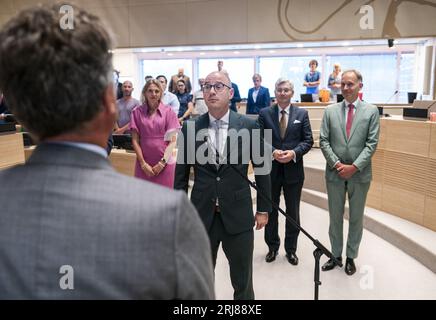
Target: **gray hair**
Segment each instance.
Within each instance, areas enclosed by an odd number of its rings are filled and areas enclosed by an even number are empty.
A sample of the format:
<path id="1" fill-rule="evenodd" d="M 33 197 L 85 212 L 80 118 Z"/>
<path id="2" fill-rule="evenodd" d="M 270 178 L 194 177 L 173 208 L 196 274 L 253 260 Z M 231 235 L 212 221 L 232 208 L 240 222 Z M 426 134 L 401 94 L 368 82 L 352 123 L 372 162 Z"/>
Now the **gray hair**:
<path id="1" fill-rule="evenodd" d="M 22 11 L 5 25 L 0 33 L 0 85 L 8 99 L 10 109 L 27 130 L 40 139 L 51 137 L 64 133 L 80 130 L 83 124 L 93 119 L 102 109 L 102 99 L 105 89 L 111 84 L 113 71 L 111 50 L 112 44 L 111 36 L 97 17 L 79 8 L 74 6 L 74 29 L 70 30 L 61 29 L 60 22 L 62 15 L 59 11 L 60 5 L 40 6 Z"/>
<path id="2" fill-rule="evenodd" d="M 361 73 L 357 70 L 354 69 L 350 69 L 342 72 L 342 76 L 343 76 L 347 73 L 354 73 L 358 81 L 362 83 L 363 82 L 363 78 Z"/>
<path id="3" fill-rule="evenodd" d="M 294 87 L 293 83 L 289 80 L 284 78 L 280 78 L 276 81 L 275 86 L 275 90 L 277 90 L 277 89 L 281 84 L 285 83 L 289 84 L 292 91 L 294 91 Z"/>

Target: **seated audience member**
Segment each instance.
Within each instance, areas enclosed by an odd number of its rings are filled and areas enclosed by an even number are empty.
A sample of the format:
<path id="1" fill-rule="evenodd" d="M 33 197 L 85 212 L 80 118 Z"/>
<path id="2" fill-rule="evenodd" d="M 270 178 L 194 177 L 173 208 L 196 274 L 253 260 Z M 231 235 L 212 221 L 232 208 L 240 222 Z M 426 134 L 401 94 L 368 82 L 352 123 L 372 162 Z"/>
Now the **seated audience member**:
<path id="1" fill-rule="evenodd" d="M 131 112 L 136 106 L 141 105 L 139 101 L 132 97 L 132 93 L 134 89 L 131 81 L 124 81 L 122 88 L 123 93 L 123 97 L 116 102 L 118 110 L 118 118 L 115 124 L 115 129 L 114 134 L 121 134 L 130 133 L 128 129 L 129 127 Z"/>
<path id="2" fill-rule="evenodd" d="M 39 144 L 25 164 L 0 171 L 0 190 L 0 287 L 0 299 L 214 299 L 213 274 L 210 245 L 202 222 L 186 195 L 118 173 L 111 166 L 107 159 L 106 146 L 116 118 L 115 95 L 112 74 L 112 43 L 110 35 L 97 17 L 74 6 L 74 30 L 61 30 L 59 24 L 63 16 L 59 5 L 35 7 L 19 13 L 3 26 L 0 32 L 0 87 L 7 97 L 10 109 L 22 125 L 38 140 Z"/>
<path id="3" fill-rule="evenodd" d="M 180 126 L 176 116 L 169 107 L 161 102 L 163 91 L 161 84 L 156 80 L 152 79 L 147 82 L 142 91 L 142 98 L 143 104 L 133 110 L 130 123 L 130 128 L 132 135 L 132 144 L 137 156 L 135 171 L 135 177 L 143 179 L 172 188 L 174 184 L 175 164 L 175 160 L 172 156 L 172 152 L 175 146 L 176 138 L 176 134 Z"/>

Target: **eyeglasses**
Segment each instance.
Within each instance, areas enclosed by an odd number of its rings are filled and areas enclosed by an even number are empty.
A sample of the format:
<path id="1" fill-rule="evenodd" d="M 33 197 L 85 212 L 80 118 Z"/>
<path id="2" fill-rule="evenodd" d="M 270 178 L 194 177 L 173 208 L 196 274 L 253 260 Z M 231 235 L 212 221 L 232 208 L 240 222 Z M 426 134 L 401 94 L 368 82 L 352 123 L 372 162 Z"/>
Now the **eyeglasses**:
<path id="1" fill-rule="evenodd" d="M 292 91 L 291 89 L 285 88 L 284 89 L 278 88 L 280 89 L 276 89 L 276 92 L 280 94 L 281 93 L 283 92 L 287 94 L 288 93 Z"/>
<path id="2" fill-rule="evenodd" d="M 213 87 L 216 92 L 220 92 L 224 90 L 225 86 L 226 87 L 230 89 L 231 89 L 231 87 L 225 84 L 220 82 L 216 82 L 215 84 L 204 84 L 203 87 L 203 92 L 210 92 L 212 88 Z"/>

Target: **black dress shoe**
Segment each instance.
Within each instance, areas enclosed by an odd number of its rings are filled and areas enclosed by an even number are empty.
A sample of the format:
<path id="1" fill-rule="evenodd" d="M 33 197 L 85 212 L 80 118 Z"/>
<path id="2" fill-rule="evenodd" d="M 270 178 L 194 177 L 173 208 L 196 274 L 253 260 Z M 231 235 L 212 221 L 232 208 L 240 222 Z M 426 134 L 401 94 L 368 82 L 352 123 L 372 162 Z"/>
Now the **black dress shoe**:
<path id="1" fill-rule="evenodd" d="M 352 275 L 356 272 L 356 267 L 354 263 L 354 260 L 350 258 L 348 258 L 346 259 L 345 270 L 346 274 L 351 276 Z"/>
<path id="2" fill-rule="evenodd" d="M 270 250 L 267 254 L 265 258 L 265 261 L 268 263 L 273 262 L 276 258 L 277 254 L 278 256 L 278 251 L 274 250 Z"/>
<path id="3" fill-rule="evenodd" d="M 298 259 L 298 258 L 295 253 L 289 253 L 291 254 L 286 254 L 287 259 L 290 264 L 294 265 L 298 265 L 299 260 Z"/>
<path id="4" fill-rule="evenodd" d="M 333 259 L 329 259 L 322 267 L 322 271 L 328 271 L 334 269 L 337 265 L 337 264 Z M 343 258 L 340 257 L 336 258 L 338 261 L 342 261 L 342 259 Z"/>

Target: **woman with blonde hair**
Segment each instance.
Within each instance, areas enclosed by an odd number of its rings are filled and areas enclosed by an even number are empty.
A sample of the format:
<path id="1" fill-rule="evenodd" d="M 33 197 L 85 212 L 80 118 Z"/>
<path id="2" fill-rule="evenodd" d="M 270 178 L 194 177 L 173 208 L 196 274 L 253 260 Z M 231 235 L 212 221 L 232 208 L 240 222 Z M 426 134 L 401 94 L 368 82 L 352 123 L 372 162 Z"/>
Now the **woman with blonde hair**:
<path id="1" fill-rule="evenodd" d="M 330 88 L 330 95 L 333 99 L 337 94 L 341 94 L 341 75 L 342 75 L 341 71 L 341 67 L 339 63 L 335 63 L 333 72 L 329 75 L 328 84 L 329 89 Z"/>
<path id="2" fill-rule="evenodd" d="M 130 124 L 130 128 L 132 135 L 132 144 L 137 156 L 134 176 L 143 179 L 172 188 L 173 188 L 175 169 L 175 161 L 172 152 L 176 143 L 176 134 L 180 127 L 177 117 L 170 107 L 163 104 L 161 100 L 163 93 L 162 87 L 157 80 L 151 79 L 144 86 L 141 99 L 142 105 L 137 107 L 132 111 Z"/>

